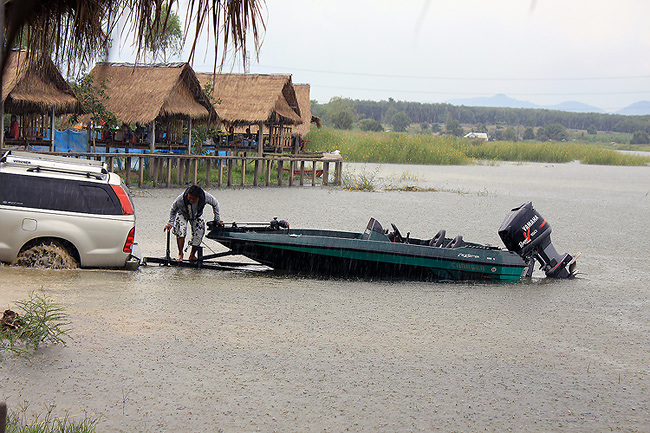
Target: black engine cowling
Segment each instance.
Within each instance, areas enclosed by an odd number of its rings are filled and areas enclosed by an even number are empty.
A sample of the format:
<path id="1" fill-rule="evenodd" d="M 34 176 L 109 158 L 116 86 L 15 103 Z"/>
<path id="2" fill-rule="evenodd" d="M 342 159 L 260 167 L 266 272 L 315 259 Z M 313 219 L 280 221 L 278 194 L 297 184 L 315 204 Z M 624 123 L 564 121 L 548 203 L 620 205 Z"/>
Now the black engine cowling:
<path id="1" fill-rule="evenodd" d="M 551 242 L 550 235 L 552 231 L 550 225 L 533 207 L 531 202 L 526 202 L 520 206 L 512 209 L 500 227 L 498 232 L 507 249 L 518 254 L 529 263 L 534 259 L 538 260 L 547 277 L 560 278 L 569 278 L 575 275 L 575 259 L 569 254 L 558 254 Z"/>

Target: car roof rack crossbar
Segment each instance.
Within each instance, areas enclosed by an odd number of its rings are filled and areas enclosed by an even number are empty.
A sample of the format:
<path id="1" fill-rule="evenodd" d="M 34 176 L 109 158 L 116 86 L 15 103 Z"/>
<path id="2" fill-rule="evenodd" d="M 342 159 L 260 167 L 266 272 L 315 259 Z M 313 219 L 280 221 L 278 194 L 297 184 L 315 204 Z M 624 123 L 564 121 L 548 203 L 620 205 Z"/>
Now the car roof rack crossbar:
<path id="1" fill-rule="evenodd" d="M 58 156 L 24 152 L 19 152 L 11 150 L 4 154 L 0 162 L 16 166 L 27 167 L 31 167 L 28 171 L 39 171 L 43 170 L 54 171 L 64 173 L 76 173 L 85 175 L 90 174 L 94 176 L 98 179 L 102 178 L 97 176 L 107 175 L 108 172 L 103 162 L 98 161 Z"/>
<path id="2" fill-rule="evenodd" d="M 58 173 L 80 175 L 89 178 L 93 178 L 98 180 L 102 180 L 103 178 L 102 174 L 92 173 L 88 171 L 74 170 L 69 170 L 57 168 L 44 167 L 40 166 L 33 166 L 35 167 L 28 168 L 26 172 L 34 172 L 39 173 L 45 171 Z"/>

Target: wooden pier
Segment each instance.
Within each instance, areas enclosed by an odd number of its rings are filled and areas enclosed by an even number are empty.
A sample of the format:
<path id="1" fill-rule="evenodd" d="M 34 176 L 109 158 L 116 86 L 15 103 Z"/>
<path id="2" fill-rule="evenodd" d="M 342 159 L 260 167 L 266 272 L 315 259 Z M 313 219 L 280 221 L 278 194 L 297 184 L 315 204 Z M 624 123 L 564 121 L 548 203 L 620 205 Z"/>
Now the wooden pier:
<path id="1" fill-rule="evenodd" d="M 193 155 L 156 153 L 152 154 L 130 153 L 65 153 L 53 153 L 53 154 L 99 160 L 105 161 L 109 171 L 120 170 L 128 187 L 134 185 L 141 187 L 145 184 L 145 172 L 153 187 L 169 187 L 200 183 L 204 186 L 228 187 L 261 186 L 293 186 L 318 185 L 317 181 L 320 177 L 320 185 L 340 185 L 343 165 L 343 161 L 325 158 L 321 156 L 281 155 L 249 156 L 235 155 L 231 156 Z M 252 179 L 247 181 L 247 173 L 252 175 Z M 216 172 L 216 180 L 213 179 Z"/>

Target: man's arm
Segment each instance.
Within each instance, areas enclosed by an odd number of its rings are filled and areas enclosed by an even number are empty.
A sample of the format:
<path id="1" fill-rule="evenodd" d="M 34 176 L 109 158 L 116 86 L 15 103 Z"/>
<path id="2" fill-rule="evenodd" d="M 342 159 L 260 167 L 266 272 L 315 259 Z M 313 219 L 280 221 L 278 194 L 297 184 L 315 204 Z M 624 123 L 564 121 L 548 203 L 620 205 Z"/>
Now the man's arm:
<path id="1" fill-rule="evenodd" d="M 218 222 L 221 221 L 220 214 L 220 209 L 219 204 L 216 198 L 210 194 L 206 192 L 205 195 L 206 204 L 208 204 L 212 206 L 214 215 L 214 221 Z"/>

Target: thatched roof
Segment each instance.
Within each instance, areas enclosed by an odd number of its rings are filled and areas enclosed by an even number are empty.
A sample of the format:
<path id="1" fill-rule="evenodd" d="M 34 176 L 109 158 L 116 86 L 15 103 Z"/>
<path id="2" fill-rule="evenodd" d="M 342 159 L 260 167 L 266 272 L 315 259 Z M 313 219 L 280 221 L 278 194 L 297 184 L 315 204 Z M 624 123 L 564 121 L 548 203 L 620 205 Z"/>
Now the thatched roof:
<path id="1" fill-rule="evenodd" d="M 233 74 L 215 74 L 197 73 L 197 77 L 203 86 L 209 85 L 213 86 L 212 95 L 216 102 L 214 106 L 221 120 L 234 125 L 262 123 L 272 123 L 297 124 L 302 122 L 298 101 L 289 75 Z"/>
<path id="2" fill-rule="evenodd" d="M 294 84 L 294 87 L 300 109 L 301 115 L 303 122 L 301 125 L 294 127 L 292 133 L 304 136 L 310 132 L 310 123 L 316 123 L 317 127 L 321 129 L 321 119 L 311 114 L 310 88 L 310 84 Z"/>
<path id="3" fill-rule="evenodd" d="M 186 63 L 143 65 L 107 63 L 96 63 L 91 73 L 96 84 L 108 79 L 106 83 L 108 100 L 103 102 L 106 108 L 116 116 L 119 122 L 148 124 L 159 117 L 168 118 L 185 118 L 189 117 L 195 120 L 217 121 L 217 115 L 190 66 Z"/>
<path id="4" fill-rule="evenodd" d="M 83 113 L 83 108 L 72 89 L 64 79 L 50 58 L 40 53 L 28 53 L 24 51 L 12 51 L 7 60 L 2 82 L 2 94 L 5 112 L 14 114 L 39 113 L 50 113 L 54 108 L 55 114 Z"/>

